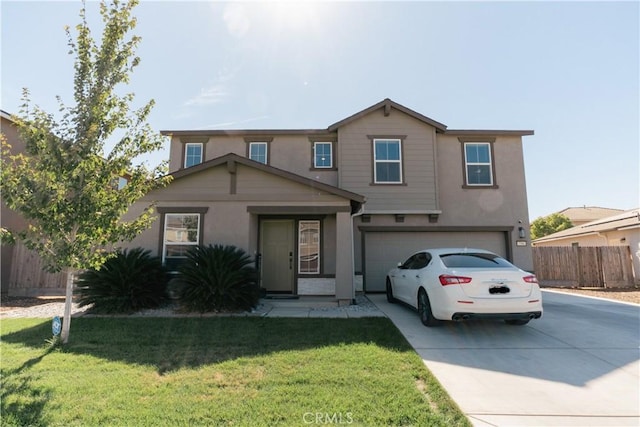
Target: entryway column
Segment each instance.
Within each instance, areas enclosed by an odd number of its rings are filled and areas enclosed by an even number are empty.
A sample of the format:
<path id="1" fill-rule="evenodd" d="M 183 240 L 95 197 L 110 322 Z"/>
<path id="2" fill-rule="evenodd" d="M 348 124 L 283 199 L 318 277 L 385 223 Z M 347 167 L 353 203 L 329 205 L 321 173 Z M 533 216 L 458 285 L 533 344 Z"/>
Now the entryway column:
<path id="1" fill-rule="evenodd" d="M 335 295 L 341 306 L 350 304 L 353 297 L 353 254 L 351 248 L 351 217 L 350 212 L 336 212 L 336 260 Z"/>

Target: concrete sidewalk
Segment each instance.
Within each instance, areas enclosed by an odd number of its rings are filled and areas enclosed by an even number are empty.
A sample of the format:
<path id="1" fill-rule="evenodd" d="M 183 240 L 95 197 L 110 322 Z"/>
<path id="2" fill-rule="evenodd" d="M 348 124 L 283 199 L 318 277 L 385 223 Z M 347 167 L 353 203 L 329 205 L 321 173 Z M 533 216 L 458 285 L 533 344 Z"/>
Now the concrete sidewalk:
<path id="1" fill-rule="evenodd" d="M 357 305 L 339 306 L 331 298 L 315 297 L 302 297 L 299 299 L 261 299 L 259 306 L 253 314 L 261 315 L 265 317 L 285 317 L 308 318 L 351 318 L 374 317 L 387 317 L 375 304 L 362 295 L 356 298 Z"/>
<path id="2" fill-rule="evenodd" d="M 401 304 L 389 304 L 384 295 L 368 295 L 369 299 L 389 317 L 420 355 L 426 365 L 476 427 L 497 426 L 640 426 L 640 307 L 570 295 L 544 293 L 544 316 L 524 326 L 510 326 L 498 321 L 458 323 L 448 322 L 439 327 L 427 328 L 420 323 L 417 313 Z"/>
<path id="3" fill-rule="evenodd" d="M 93 317 L 218 317 L 222 316 L 241 317 L 253 316 L 260 317 L 334 318 L 387 317 L 367 297 L 360 295 L 356 297 L 356 305 L 341 306 L 331 297 L 303 297 L 292 299 L 265 298 L 261 299 L 257 308 L 250 312 L 230 313 L 185 313 L 173 311 L 175 307 L 169 305 L 152 309 L 145 309 L 132 314 L 104 315 L 87 313 L 88 307 L 80 307 L 75 302 L 72 307 L 72 317 L 88 316 Z M 64 315 L 64 302 L 54 302 L 28 307 L 18 308 L 0 313 L 0 318 L 51 318 Z"/>

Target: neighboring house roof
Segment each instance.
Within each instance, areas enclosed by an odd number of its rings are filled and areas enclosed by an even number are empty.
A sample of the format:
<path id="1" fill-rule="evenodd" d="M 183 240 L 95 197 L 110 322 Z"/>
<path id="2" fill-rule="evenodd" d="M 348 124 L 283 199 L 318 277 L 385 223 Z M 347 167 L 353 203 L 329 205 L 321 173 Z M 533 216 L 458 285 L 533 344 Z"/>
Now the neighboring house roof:
<path id="1" fill-rule="evenodd" d="M 583 206 L 581 207 L 569 207 L 558 212 L 558 213 L 567 217 L 575 224 L 589 222 L 608 217 L 624 212 L 624 210 L 591 206 Z"/>
<path id="2" fill-rule="evenodd" d="M 231 171 L 234 167 L 234 163 L 240 164 L 302 184 L 309 187 L 318 189 L 327 193 L 342 197 L 350 200 L 359 206 L 361 204 L 365 202 L 365 196 L 345 190 L 311 179 L 246 158 L 233 153 L 230 153 L 225 155 L 188 168 L 182 169 L 172 173 L 173 179 L 178 179 L 221 165 L 226 164 Z"/>
<path id="3" fill-rule="evenodd" d="M 160 131 L 162 135 L 185 136 L 193 136 L 240 135 L 254 135 L 259 136 L 286 135 L 325 135 L 329 133 L 335 133 L 341 127 L 365 116 L 379 109 L 383 109 L 385 116 L 389 115 L 392 109 L 400 111 L 424 123 L 434 127 L 438 133 L 457 136 L 473 135 L 476 136 L 519 136 L 534 135 L 534 130 L 447 130 L 447 126 L 430 118 L 412 110 L 387 98 L 346 118 L 331 125 L 326 129 L 305 129 L 265 130 L 167 130 Z"/>
<path id="4" fill-rule="evenodd" d="M 5 111 L 0 109 L 0 117 L 1 117 L 10 121 L 13 122 L 13 119 L 11 118 L 11 114 Z"/>
<path id="5" fill-rule="evenodd" d="M 533 243 L 552 241 L 596 233 L 627 230 L 631 229 L 640 228 L 640 209 L 636 208 L 628 211 L 624 211 L 616 215 L 606 217 L 580 225 L 534 240 Z"/>

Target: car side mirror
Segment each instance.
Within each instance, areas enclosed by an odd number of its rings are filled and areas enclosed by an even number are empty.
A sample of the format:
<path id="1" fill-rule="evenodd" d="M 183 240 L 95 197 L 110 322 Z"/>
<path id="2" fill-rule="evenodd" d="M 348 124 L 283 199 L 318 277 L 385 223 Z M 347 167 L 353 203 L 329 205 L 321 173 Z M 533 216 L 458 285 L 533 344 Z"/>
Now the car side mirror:
<path id="1" fill-rule="evenodd" d="M 402 262 L 398 262 L 397 265 L 398 268 L 402 267 L 403 263 Z"/>

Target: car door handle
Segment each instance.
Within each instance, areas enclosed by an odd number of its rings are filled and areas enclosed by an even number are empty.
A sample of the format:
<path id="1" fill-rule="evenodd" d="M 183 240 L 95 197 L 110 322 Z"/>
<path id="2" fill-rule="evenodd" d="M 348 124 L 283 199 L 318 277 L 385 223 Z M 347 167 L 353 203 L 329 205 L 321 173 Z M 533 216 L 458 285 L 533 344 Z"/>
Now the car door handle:
<path id="1" fill-rule="evenodd" d="M 421 277 L 418 275 L 414 276 L 419 279 Z"/>

